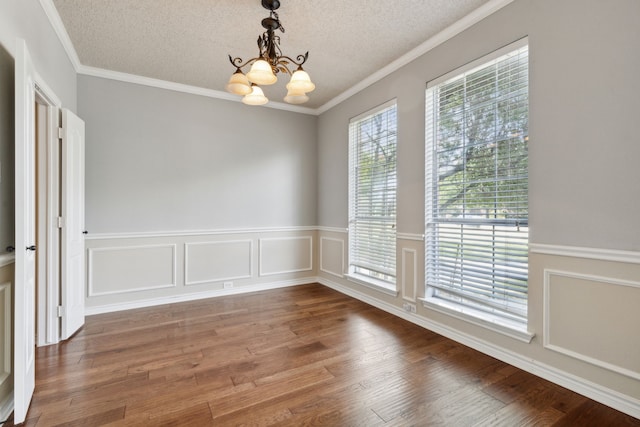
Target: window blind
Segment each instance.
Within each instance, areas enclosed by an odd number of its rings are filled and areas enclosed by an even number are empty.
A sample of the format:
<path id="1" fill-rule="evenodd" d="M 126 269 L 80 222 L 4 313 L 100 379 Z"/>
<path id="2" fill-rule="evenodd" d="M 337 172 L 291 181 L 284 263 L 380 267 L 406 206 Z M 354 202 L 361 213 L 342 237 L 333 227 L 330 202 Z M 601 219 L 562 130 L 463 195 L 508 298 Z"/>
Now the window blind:
<path id="1" fill-rule="evenodd" d="M 349 253 L 350 273 L 366 278 L 395 285 L 396 267 L 396 190 L 397 186 L 396 167 L 397 123 L 396 105 L 394 100 L 351 120 L 349 127 Z"/>
<path id="2" fill-rule="evenodd" d="M 528 49 L 526 45 L 473 64 L 427 86 L 426 97 L 426 240 L 425 244 L 427 296 L 474 309 L 469 312 L 507 318 L 518 323 L 526 323 L 528 275 Z"/>

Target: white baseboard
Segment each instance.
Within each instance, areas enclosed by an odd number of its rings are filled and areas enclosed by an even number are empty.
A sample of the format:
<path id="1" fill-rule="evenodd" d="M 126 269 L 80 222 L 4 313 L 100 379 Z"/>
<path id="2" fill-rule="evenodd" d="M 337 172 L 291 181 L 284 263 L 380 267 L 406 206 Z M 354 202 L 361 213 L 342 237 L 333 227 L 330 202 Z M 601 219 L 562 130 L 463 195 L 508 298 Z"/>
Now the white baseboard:
<path id="1" fill-rule="evenodd" d="M 535 360 L 531 359 L 468 334 L 459 331 L 441 323 L 413 314 L 408 313 L 395 306 L 339 284 L 323 277 L 318 277 L 317 282 L 345 294 L 432 331 L 528 372 L 625 413 L 640 419 L 640 401 L 613 390 L 607 388 Z"/>
<path id="2" fill-rule="evenodd" d="M 304 278 L 244 286 L 227 289 L 219 289 L 203 292 L 199 292 L 149 299 L 144 299 L 131 302 L 85 307 L 85 315 L 89 316 L 93 315 L 155 306 L 174 303 L 193 301 L 202 299 L 249 293 L 260 291 L 307 284 L 317 282 L 317 277 L 308 277 Z"/>

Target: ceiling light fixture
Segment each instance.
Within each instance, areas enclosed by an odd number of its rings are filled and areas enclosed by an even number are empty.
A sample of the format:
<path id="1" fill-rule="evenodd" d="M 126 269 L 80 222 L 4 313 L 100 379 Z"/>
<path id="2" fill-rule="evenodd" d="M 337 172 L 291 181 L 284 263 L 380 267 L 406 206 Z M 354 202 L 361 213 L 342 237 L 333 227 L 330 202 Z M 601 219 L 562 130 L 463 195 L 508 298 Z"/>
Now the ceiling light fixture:
<path id="1" fill-rule="evenodd" d="M 306 102 L 310 99 L 306 94 L 314 90 L 315 86 L 311 81 L 309 76 L 302 66 L 308 58 L 308 51 L 303 55 L 298 55 L 295 60 L 287 56 L 283 55 L 279 45 L 280 38 L 274 31 L 279 30 L 284 33 L 284 29 L 280 23 L 278 15 L 275 11 L 280 7 L 280 0 L 262 0 L 261 3 L 264 8 L 270 11 L 270 15 L 262 20 L 262 26 L 267 30 L 258 38 L 259 56 L 245 62 L 239 57 L 232 58 L 229 54 L 229 60 L 236 69 L 226 86 L 226 90 L 231 93 L 243 96 L 242 102 L 249 105 L 262 105 L 269 102 L 259 85 L 270 85 L 276 83 L 278 73 L 285 73 L 291 75 L 290 82 L 286 85 L 287 91 L 284 101 L 291 104 L 300 104 Z M 241 69 L 251 64 L 249 72 L 245 75 Z M 294 65 L 298 67 L 292 74 L 289 67 Z"/>

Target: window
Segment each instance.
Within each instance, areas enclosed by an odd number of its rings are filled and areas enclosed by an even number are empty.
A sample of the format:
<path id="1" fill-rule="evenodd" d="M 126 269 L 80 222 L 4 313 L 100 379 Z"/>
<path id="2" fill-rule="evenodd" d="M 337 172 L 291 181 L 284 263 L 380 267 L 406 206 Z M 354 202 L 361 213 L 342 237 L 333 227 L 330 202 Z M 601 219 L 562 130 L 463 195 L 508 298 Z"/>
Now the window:
<path id="1" fill-rule="evenodd" d="M 349 277 L 367 285 L 372 284 L 380 288 L 395 291 L 396 263 L 396 164 L 397 126 L 396 103 L 392 101 L 352 119 L 349 126 Z"/>
<path id="2" fill-rule="evenodd" d="M 426 262 L 426 305 L 468 319 L 482 319 L 481 323 L 526 332 L 528 267 L 528 49 L 525 39 L 429 83 L 426 92 L 426 234 L 425 252 Z"/>

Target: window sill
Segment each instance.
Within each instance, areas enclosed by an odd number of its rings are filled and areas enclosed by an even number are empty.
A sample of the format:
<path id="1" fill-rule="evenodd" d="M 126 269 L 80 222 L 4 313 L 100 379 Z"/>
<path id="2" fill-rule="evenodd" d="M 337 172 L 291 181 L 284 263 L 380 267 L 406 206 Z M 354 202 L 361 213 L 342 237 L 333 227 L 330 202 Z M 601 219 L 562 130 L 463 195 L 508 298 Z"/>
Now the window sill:
<path id="1" fill-rule="evenodd" d="M 428 298 L 421 299 L 424 307 L 456 318 L 475 325 L 480 326 L 493 331 L 510 337 L 529 344 L 536 334 L 526 330 L 526 326 L 515 322 L 511 322 L 499 316 L 496 316 L 467 307 L 439 299 L 426 297 Z"/>
<path id="2" fill-rule="evenodd" d="M 386 282 L 381 281 L 365 276 L 354 274 L 349 273 L 344 276 L 350 281 L 369 288 L 395 297 L 399 294 L 395 286 Z"/>

